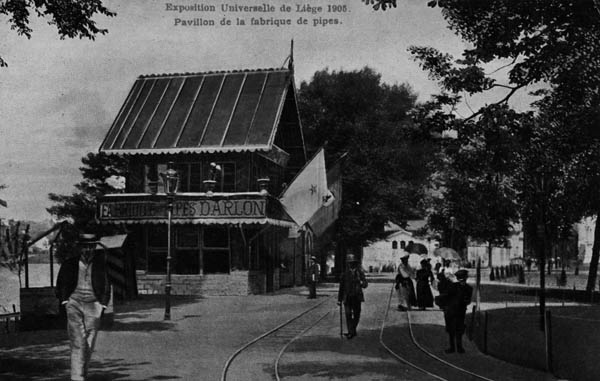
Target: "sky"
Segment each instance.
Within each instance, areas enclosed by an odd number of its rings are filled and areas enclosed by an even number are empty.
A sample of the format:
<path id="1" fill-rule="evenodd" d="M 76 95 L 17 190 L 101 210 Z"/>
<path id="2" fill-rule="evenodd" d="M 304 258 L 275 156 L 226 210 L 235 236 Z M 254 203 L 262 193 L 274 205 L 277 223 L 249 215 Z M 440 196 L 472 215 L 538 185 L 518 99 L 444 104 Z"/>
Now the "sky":
<path id="1" fill-rule="evenodd" d="M 10 30 L 6 18 L 0 18 L 3 38 L 0 42 L 0 54 L 8 63 L 8 68 L 0 68 L 0 183 L 7 186 L 0 194 L 0 198 L 8 202 L 8 208 L 0 207 L 0 218 L 39 220 L 51 218 L 45 209 L 51 205 L 47 193 L 69 194 L 75 191 L 73 185 L 81 181 L 81 158 L 91 151 L 97 151 L 136 78 L 142 74 L 266 68 L 281 67 L 290 51 L 290 41 L 294 39 L 295 82 L 308 81 L 317 70 L 353 70 L 368 66 L 380 72 L 385 83 L 409 83 L 423 102 L 440 89 L 410 56 L 406 49 L 412 45 L 432 46 L 459 57 L 466 45 L 448 29 L 438 8 L 428 8 L 425 0 L 398 0 L 398 7 L 385 12 L 375 11 L 359 0 L 313 0 L 309 1 L 267 0 L 199 1 L 111 0 L 103 3 L 118 15 L 113 18 L 95 17 L 98 27 L 109 29 L 109 33 L 94 40 L 61 40 L 52 26 L 32 15 L 32 38 L 28 39 Z M 268 13 L 221 11 L 221 4 L 238 5 L 272 4 L 277 11 Z M 248 25 L 252 19 L 291 19 L 291 25 L 273 26 Z M 177 11 L 178 6 L 195 5 L 215 6 L 215 11 Z M 297 12 L 297 4 L 323 7 L 322 13 Z M 180 25 L 193 19 L 214 20 L 215 26 Z M 346 12 L 327 12 L 327 4 L 346 5 Z M 336 18 L 339 23 L 322 26 L 322 20 Z M 469 102 L 472 108 L 487 100 L 479 99 Z M 289 5 L 292 12 L 281 12 L 281 5 Z M 246 25 L 238 27 L 236 18 L 245 19 Z M 220 25 L 224 17 L 231 21 L 231 26 Z M 300 16 L 307 20 L 307 25 L 298 25 Z"/>

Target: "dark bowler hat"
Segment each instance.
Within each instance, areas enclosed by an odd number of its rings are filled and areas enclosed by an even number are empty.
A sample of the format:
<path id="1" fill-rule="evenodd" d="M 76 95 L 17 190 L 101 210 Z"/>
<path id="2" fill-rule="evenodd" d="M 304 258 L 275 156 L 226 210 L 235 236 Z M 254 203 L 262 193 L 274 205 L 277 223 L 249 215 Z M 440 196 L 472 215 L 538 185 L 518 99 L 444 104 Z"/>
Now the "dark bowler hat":
<path id="1" fill-rule="evenodd" d="M 348 254 L 346 260 L 349 263 L 355 262 L 359 262 L 358 258 L 353 254 Z"/>
<path id="2" fill-rule="evenodd" d="M 468 277 L 468 271 L 464 269 L 463 269 L 456 271 L 455 275 L 458 280 L 466 280 Z"/>

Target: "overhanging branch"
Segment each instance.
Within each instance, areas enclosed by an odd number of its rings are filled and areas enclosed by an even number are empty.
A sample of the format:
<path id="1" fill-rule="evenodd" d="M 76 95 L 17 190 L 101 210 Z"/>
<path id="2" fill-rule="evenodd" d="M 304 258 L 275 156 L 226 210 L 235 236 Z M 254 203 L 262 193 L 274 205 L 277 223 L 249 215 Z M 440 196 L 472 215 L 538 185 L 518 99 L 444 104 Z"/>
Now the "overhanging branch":
<path id="1" fill-rule="evenodd" d="M 490 104 L 493 105 L 500 105 L 506 103 L 515 92 L 520 89 L 526 86 L 526 84 L 525 84 L 514 87 L 509 87 L 502 85 L 498 86 L 501 87 L 506 87 L 511 89 L 511 91 L 503 98 L 497 102 Z M 484 112 L 484 108 L 480 108 L 479 111 L 476 112 L 467 118 L 462 121 L 466 121 L 465 122 L 474 118 Z"/>

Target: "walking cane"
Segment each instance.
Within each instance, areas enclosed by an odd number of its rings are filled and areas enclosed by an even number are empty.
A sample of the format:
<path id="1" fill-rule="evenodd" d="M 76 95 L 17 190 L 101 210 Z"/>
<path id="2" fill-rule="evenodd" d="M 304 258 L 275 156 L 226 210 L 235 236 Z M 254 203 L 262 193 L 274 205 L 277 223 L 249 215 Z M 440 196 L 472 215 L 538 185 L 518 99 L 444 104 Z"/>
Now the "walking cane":
<path id="1" fill-rule="evenodd" d="M 342 303 L 339 304 L 340 326 L 340 337 L 343 338 L 343 320 L 342 316 L 343 314 L 343 310 Z"/>

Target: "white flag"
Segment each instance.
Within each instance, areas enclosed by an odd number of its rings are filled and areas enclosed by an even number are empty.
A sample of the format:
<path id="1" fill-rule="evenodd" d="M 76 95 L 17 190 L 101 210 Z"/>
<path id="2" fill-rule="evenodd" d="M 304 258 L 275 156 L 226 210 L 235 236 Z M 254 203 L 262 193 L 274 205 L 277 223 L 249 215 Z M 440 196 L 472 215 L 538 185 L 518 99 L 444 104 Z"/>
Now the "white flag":
<path id="1" fill-rule="evenodd" d="M 324 151 L 322 147 L 296 176 L 281 197 L 281 201 L 289 214 L 295 221 L 300 226 L 304 225 L 322 205 L 329 202 L 332 198 L 327 186 Z"/>

